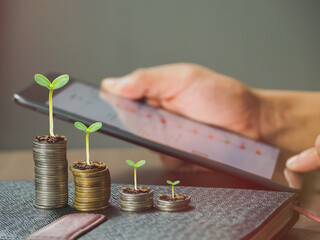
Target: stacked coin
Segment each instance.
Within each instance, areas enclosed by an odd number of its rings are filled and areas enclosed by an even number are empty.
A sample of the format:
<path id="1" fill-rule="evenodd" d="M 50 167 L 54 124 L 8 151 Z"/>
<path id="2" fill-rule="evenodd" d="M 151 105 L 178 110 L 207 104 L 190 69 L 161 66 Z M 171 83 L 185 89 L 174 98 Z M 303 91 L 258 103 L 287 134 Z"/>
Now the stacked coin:
<path id="1" fill-rule="evenodd" d="M 111 192 L 110 187 L 111 187 L 110 174 L 109 169 L 105 165 L 101 168 L 96 168 L 83 170 L 77 169 L 72 166 L 70 168 L 74 176 L 75 188 L 75 196 L 73 201 L 73 205 L 77 210 L 84 211 L 92 211 L 101 210 L 105 208 L 109 207 L 109 200 Z"/>
<path id="2" fill-rule="evenodd" d="M 49 209 L 54 208 L 58 208 L 66 206 L 68 202 L 68 165 L 66 155 L 66 140 L 52 143 L 45 142 L 35 139 L 33 142 L 33 154 L 35 166 L 35 201 L 34 205 L 38 208 Z"/>
<path id="3" fill-rule="evenodd" d="M 159 210 L 168 212 L 181 211 L 186 209 L 189 208 L 190 201 L 190 197 L 188 196 L 186 199 L 182 200 L 176 200 L 172 201 L 168 200 L 163 200 L 158 197 L 156 202 L 156 206 Z"/>
<path id="4" fill-rule="evenodd" d="M 122 190 L 120 193 L 120 206 L 122 210 L 127 211 L 142 211 L 147 210 L 153 207 L 153 190 L 152 190 L 147 193 L 140 193 L 136 194 L 130 193 L 126 193 Z"/>

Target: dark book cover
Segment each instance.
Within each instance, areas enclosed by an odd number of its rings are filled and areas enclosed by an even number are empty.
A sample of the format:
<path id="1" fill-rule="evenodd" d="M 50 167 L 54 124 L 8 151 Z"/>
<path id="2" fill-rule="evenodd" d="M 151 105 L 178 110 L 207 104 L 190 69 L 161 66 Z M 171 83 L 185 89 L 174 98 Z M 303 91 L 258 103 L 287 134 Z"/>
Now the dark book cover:
<path id="1" fill-rule="evenodd" d="M 289 204 L 296 200 L 296 194 L 287 192 L 281 192 L 257 190 L 218 188 L 176 187 L 176 193 L 184 193 L 191 196 L 191 207 L 188 211 L 178 212 L 162 212 L 156 209 L 137 213 L 121 211 L 119 207 L 119 191 L 123 185 L 112 184 L 112 194 L 110 199 L 111 207 L 98 213 L 107 215 L 108 220 L 79 239 L 178 239 L 249 239 L 267 224 L 274 219 L 278 212 Z M 70 182 L 69 189 L 69 207 L 53 210 L 41 210 L 33 207 L 34 195 L 34 183 L 30 181 L 1 181 L 0 186 L 1 197 L 0 202 L 0 239 L 24 239 L 32 233 L 47 225 L 65 214 L 79 212 L 71 207 L 73 197 L 74 185 Z M 297 220 L 298 214 L 292 212 L 291 220 L 287 222 L 277 234 L 275 238 L 291 228 Z M 170 186 L 151 186 L 155 193 L 154 200 L 159 193 L 170 193 Z"/>

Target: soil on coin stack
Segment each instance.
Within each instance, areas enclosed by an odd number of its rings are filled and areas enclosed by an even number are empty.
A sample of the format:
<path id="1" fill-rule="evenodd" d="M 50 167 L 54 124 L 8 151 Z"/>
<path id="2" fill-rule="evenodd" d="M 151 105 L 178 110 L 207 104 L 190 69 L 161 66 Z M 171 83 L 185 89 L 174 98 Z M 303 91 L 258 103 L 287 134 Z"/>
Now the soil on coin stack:
<path id="1" fill-rule="evenodd" d="M 41 135 L 36 137 L 37 141 L 40 142 L 54 143 L 63 142 L 67 140 L 65 136 L 56 134 L 54 136 L 48 135 Z"/>
<path id="2" fill-rule="evenodd" d="M 100 162 L 91 162 L 91 164 L 89 165 L 85 162 L 74 162 L 73 168 L 76 169 L 82 170 L 95 169 L 104 169 L 106 168 L 104 163 Z"/>
<path id="3" fill-rule="evenodd" d="M 134 194 L 149 193 L 151 190 L 151 188 L 147 187 L 138 187 L 136 191 L 134 188 L 130 187 L 123 187 L 122 189 L 124 193 Z"/>
<path id="4" fill-rule="evenodd" d="M 184 194 L 174 194 L 174 198 L 171 197 L 173 196 L 166 194 L 160 194 L 159 197 L 160 200 L 171 201 L 177 201 L 186 200 L 188 197 L 188 195 Z"/>

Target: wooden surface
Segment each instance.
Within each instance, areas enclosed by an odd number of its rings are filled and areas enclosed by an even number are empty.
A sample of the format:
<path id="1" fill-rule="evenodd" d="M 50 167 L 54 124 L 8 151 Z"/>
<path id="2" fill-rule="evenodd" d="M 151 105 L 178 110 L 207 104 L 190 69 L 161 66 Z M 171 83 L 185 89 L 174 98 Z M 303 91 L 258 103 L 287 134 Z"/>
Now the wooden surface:
<path id="1" fill-rule="evenodd" d="M 227 179 L 220 173 L 202 169 L 190 164 L 183 164 L 183 170 L 179 168 L 174 171 L 169 171 L 162 162 L 160 157 L 157 153 L 141 148 L 124 148 L 119 149 L 92 149 L 90 153 L 92 160 L 106 162 L 111 172 L 111 179 L 113 183 L 125 183 L 132 184 L 133 180 L 133 169 L 124 163 L 127 158 L 136 161 L 143 159 L 147 160 L 147 164 L 138 170 L 138 183 L 143 184 L 149 184 L 164 185 L 167 179 L 173 180 L 180 179 L 182 184 L 188 186 L 219 187 L 237 187 L 250 188 L 249 182 L 242 182 L 232 179 Z M 25 150 L 23 151 L 0 151 L 0 159 L 1 163 L 0 174 L 0 180 L 33 180 L 34 178 L 32 150 Z M 301 206 L 306 209 L 320 216 L 320 172 L 316 171 L 305 175 L 302 193 Z M 291 239 L 320 239 L 320 224 L 313 221 L 301 215 L 299 220 L 293 229 L 282 238 L 286 240 Z M 85 154 L 84 149 L 68 149 L 68 161 L 70 166 L 75 161 L 84 160 Z M 73 176 L 69 172 L 69 180 L 73 181 Z"/>

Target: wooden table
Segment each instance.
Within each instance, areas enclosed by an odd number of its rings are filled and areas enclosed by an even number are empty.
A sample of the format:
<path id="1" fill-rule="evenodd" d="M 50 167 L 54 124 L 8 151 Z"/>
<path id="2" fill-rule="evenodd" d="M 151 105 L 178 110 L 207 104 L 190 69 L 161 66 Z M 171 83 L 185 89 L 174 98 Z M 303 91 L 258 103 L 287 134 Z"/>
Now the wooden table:
<path id="1" fill-rule="evenodd" d="M 92 149 L 90 153 L 92 160 L 106 162 L 111 172 L 111 179 L 113 183 L 127 183 L 132 184 L 133 180 L 133 169 L 125 164 L 125 159 L 130 159 L 136 161 L 143 159 L 147 160 L 147 164 L 138 170 L 138 183 L 143 184 L 165 185 L 167 179 L 173 180 L 180 179 L 182 185 L 191 186 L 216 187 L 235 187 L 232 179 L 224 180 L 225 176 L 220 173 L 200 168 L 190 164 L 184 164 L 183 170 L 173 171 L 169 171 L 162 162 L 160 156 L 156 153 L 149 150 L 138 147 L 135 148 Z M 33 180 L 34 178 L 32 150 L 24 150 L 22 151 L 0 151 L 0 159 L 1 163 L 0 174 L 0 180 Z M 304 179 L 305 183 L 302 192 L 301 206 L 306 209 L 320 216 L 320 172 L 316 171 L 305 175 Z M 283 239 L 320 239 L 320 225 L 302 215 L 295 226 Z M 84 160 L 85 156 L 85 149 L 68 149 L 68 159 L 69 165 L 76 161 Z M 244 181 L 237 184 L 237 187 L 250 188 L 250 183 Z M 69 181 L 73 180 L 72 174 L 69 174 Z"/>

